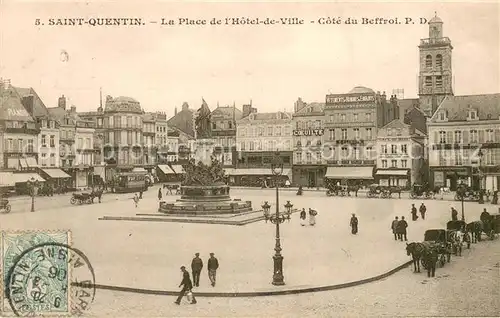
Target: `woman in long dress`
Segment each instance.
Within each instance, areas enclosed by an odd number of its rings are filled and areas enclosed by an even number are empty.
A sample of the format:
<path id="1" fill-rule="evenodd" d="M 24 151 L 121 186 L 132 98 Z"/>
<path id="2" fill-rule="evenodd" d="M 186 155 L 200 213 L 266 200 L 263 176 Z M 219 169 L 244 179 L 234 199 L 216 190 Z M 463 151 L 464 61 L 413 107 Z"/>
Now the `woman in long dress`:
<path id="1" fill-rule="evenodd" d="M 306 220 L 307 217 L 306 212 L 304 207 L 300 213 L 300 222 L 301 226 L 306 226 L 307 223 Z"/>
<path id="2" fill-rule="evenodd" d="M 309 223 L 312 227 L 313 226 L 316 224 L 316 219 L 317 211 L 313 210 L 314 209 L 309 208 Z"/>

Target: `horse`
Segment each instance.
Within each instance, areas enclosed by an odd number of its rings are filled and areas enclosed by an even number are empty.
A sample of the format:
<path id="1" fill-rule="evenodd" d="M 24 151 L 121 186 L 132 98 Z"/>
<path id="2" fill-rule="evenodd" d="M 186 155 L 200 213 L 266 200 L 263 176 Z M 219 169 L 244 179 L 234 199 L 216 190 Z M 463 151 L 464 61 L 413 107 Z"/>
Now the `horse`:
<path id="1" fill-rule="evenodd" d="M 435 277 L 436 263 L 437 265 L 438 259 L 438 252 L 433 248 L 428 248 L 430 249 L 425 249 L 422 254 L 422 257 L 423 261 L 426 265 L 428 277 Z"/>
<path id="2" fill-rule="evenodd" d="M 483 230 L 483 222 L 481 221 L 474 221 L 469 223 L 468 223 L 466 228 L 467 232 L 471 233 L 471 241 L 472 243 L 476 243 L 481 241 L 481 234 Z"/>
<path id="3" fill-rule="evenodd" d="M 93 202 L 94 198 L 98 198 L 98 202 L 101 203 L 101 198 L 103 193 L 103 189 L 99 188 L 101 189 L 93 190 L 92 191 L 90 195 L 90 199 L 91 198 L 93 204 Z"/>
<path id="4" fill-rule="evenodd" d="M 346 191 L 348 196 L 352 195 L 349 193 L 353 192 L 354 192 L 354 193 L 356 197 L 358 196 L 358 192 L 360 188 L 360 186 L 356 185 L 348 185 Z"/>
<path id="5" fill-rule="evenodd" d="M 423 254 L 428 248 L 425 244 L 418 242 L 414 242 L 410 243 L 406 243 L 406 251 L 408 256 L 412 255 L 412 258 L 414 266 L 414 272 L 420 272 L 420 259 L 422 258 Z"/>
<path id="6" fill-rule="evenodd" d="M 391 196 L 393 193 L 397 193 L 399 198 L 401 198 L 402 188 L 398 186 L 394 186 L 389 188 Z"/>
<path id="7" fill-rule="evenodd" d="M 455 256 L 456 255 L 461 256 L 462 250 L 463 237 L 463 233 L 460 231 L 450 231 L 448 237 L 448 241 L 451 245 L 451 248 Z"/>

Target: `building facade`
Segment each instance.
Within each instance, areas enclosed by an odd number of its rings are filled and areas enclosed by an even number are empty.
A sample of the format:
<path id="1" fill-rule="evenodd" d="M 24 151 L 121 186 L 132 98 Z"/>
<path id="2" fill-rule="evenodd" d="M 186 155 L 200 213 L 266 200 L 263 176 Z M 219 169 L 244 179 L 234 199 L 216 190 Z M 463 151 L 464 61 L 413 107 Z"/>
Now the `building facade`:
<path id="1" fill-rule="evenodd" d="M 304 103 L 300 97 L 294 105 L 293 124 L 292 122 L 293 148 L 294 153 L 293 162 L 293 179 L 292 184 L 296 186 L 319 187 L 324 186 L 323 182 L 326 171 L 326 158 L 323 158 L 323 153 L 325 142 L 325 137 L 324 120 L 325 120 L 324 109 L 325 103 Z"/>
<path id="2" fill-rule="evenodd" d="M 396 119 L 378 130 L 377 143 L 377 168 L 375 176 L 376 183 L 386 186 L 397 186 L 403 188 L 409 188 L 413 183 L 422 184 L 422 180 L 426 179 L 425 162 L 425 157 L 426 135 L 422 132 L 405 123 L 401 119 Z"/>
<path id="3" fill-rule="evenodd" d="M 449 96 L 444 99 L 428 123 L 429 141 L 429 151 L 430 181 L 435 186 L 444 186 L 455 190 L 458 184 L 462 182 L 476 189 L 499 190 L 500 164 L 500 94 L 487 94 L 485 95 Z"/>
<path id="4" fill-rule="evenodd" d="M 348 94 L 333 94 L 327 95 L 324 109 L 325 117 L 324 124 L 326 137 L 323 155 L 327 162 L 328 167 L 325 176 L 329 182 L 338 184 L 345 183 L 368 184 L 373 182 L 373 174 L 376 164 L 376 145 L 378 128 L 382 127 L 395 119 L 399 118 L 399 112 L 397 98 L 393 95 L 387 100 L 385 93 L 375 92 L 368 88 L 359 86 L 354 88 Z"/>
<path id="5" fill-rule="evenodd" d="M 3 141 L 3 150 L 2 154 L 3 158 L 3 168 L 18 171 L 35 171 L 38 167 L 38 152 L 39 146 L 38 142 L 40 130 L 37 126 L 35 121 L 25 108 L 20 97 L 14 87 L 12 87 L 8 81 L 0 81 L 0 123 L 4 128 Z"/>
<path id="6" fill-rule="evenodd" d="M 143 146 L 144 156 L 143 163 L 145 168 L 149 171 L 153 169 L 157 162 L 156 132 L 156 126 L 155 122 L 157 117 L 157 113 L 145 113 L 143 116 Z"/>
<path id="7" fill-rule="evenodd" d="M 292 181 L 293 146 L 292 123 L 292 114 L 286 112 L 264 113 L 251 112 L 250 114 L 237 121 L 237 132 L 236 136 L 237 140 L 238 158 L 235 170 L 229 170 L 230 182 L 237 184 L 253 186 L 270 186 L 273 181 L 272 179 L 271 164 L 277 153 L 283 163 L 284 169 L 282 174 L 283 178 L 287 178 Z M 250 110 L 244 108 L 243 115 Z"/>
<path id="8" fill-rule="evenodd" d="M 215 146 L 214 152 L 217 158 L 222 164 L 225 167 L 235 167 L 237 158 L 236 145 L 236 135 L 237 131 L 236 126 L 236 121 L 242 119 L 242 112 L 233 105 L 233 107 L 228 106 L 224 107 L 218 107 L 213 111 L 211 113 L 211 127 L 212 139 L 214 140 Z"/>

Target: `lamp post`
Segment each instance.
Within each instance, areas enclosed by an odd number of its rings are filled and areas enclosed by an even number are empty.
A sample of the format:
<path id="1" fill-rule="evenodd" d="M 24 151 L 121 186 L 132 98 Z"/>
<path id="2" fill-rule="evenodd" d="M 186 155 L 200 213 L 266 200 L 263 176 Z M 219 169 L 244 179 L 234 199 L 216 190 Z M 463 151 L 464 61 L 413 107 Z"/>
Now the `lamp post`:
<path id="1" fill-rule="evenodd" d="M 482 172 L 481 168 L 482 162 L 483 153 L 480 148 L 478 154 L 479 160 L 479 164 L 477 168 L 478 172 L 479 184 L 479 196 L 478 203 L 480 204 L 484 204 L 483 190 L 482 187 Z"/>
<path id="2" fill-rule="evenodd" d="M 275 157 L 271 165 L 272 173 L 275 177 L 276 197 L 276 214 L 270 217 L 270 222 L 276 225 L 276 228 L 275 255 L 273 257 L 274 262 L 274 266 L 273 279 L 272 284 L 277 286 L 285 284 L 284 280 L 283 269 L 283 257 L 281 254 L 282 249 L 280 242 L 280 232 L 279 225 L 285 221 L 286 217 L 285 215 L 280 215 L 279 210 L 279 185 L 278 181 L 283 172 L 283 164 L 280 159 L 279 152 L 276 152 Z"/>
<path id="3" fill-rule="evenodd" d="M 457 189 L 457 193 L 459 194 L 461 202 L 461 207 L 462 217 L 461 215 L 462 221 L 465 221 L 464 210 L 464 198 L 466 191 L 466 187 L 463 183 L 463 181 L 462 179 Z"/>
<path id="4" fill-rule="evenodd" d="M 39 186 L 38 180 L 35 180 L 34 176 L 27 181 L 31 197 L 31 212 L 35 212 L 34 204 L 35 200 L 35 196 Z"/>

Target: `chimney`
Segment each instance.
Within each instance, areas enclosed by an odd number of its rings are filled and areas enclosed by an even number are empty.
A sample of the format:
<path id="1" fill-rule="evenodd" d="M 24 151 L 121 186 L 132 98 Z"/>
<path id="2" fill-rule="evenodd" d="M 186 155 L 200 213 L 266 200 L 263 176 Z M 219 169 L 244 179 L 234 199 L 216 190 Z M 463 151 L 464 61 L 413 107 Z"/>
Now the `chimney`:
<path id="1" fill-rule="evenodd" d="M 177 108 L 178 107 L 175 107 L 174 112 L 174 116 L 177 115 L 177 111 L 178 113 Z"/>
<path id="2" fill-rule="evenodd" d="M 63 94 L 60 98 L 59 96 L 58 103 L 58 107 L 65 109 L 66 109 L 66 98 Z"/>
<path id="3" fill-rule="evenodd" d="M 182 106 L 182 111 L 190 109 L 189 108 L 189 106 L 187 102 L 184 102 Z"/>
<path id="4" fill-rule="evenodd" d="M 72 105 L 70 108 L 70 112 L 72 113 L 76 113 L 76 106 Z"/>
<path id="5" fill-rule="evenodd" d="M 34 96 L 32 95 L 27 95 L 29 96 L 24 96 L 22 99 L 22 103 L 27 112 L 32 116 L 33 116 L 34 106 Z"/>

